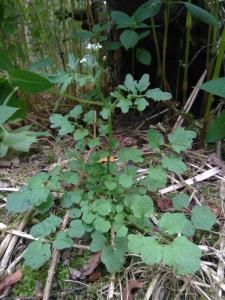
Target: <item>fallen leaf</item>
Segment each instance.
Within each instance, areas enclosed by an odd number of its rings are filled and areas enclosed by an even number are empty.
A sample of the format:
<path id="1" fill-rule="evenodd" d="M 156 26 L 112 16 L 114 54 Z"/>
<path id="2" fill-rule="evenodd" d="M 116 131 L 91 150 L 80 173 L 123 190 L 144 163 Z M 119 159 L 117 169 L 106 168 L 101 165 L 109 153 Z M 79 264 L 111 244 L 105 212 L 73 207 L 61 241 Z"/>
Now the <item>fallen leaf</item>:
<path id="1" fill-rule="evenodd" d="M 97 268 L 100 263 L 100 261 L 101 253 L 99 252 L 95 253 L 90 257 L 90 259 L 89 264 L 83 269 L 85 269 L 82 273 L 82 275 L 87 276 L 91 275 L 96 268 Z"/>
<path id="2" fill-rule="evenodd" d="M 12 285 L 21 280 L 22 276 L 22 272 L 19 270 L 10 275 L 4 278 L 0 283 L 0 293 L 2 293 L 7 287 Z"/>
<path id="3" fill-rule="evenodd" d="M 158 208 L 159 206 L 160 211 L 164 212 L 167 211 L 171 211 L 171 210 L 173 207 L 172 200 L 170 198 L 164 197 L 160 197 L 162 198 L 159 198 L 156 200 L 157 204 Z"/>
<path id="4" fill-rule="evenodd" d="M 89 276 L 88 281 L 88 282 L 92 282 L 93 283 L 100 279 L 101 275 L 102 274 L 98 271 L 95 271 Z"/>
<path id="5" fill-rule="evenodd" d="M 133 300 L 132 290 L 135 289 L 139 288 L 143 288 L 144 286 L 144 282 L 137 281 L 136 279 L 129 279 L 126 288 L 123 288 L 122 293 L 122 299 L 125 300 Z"/>

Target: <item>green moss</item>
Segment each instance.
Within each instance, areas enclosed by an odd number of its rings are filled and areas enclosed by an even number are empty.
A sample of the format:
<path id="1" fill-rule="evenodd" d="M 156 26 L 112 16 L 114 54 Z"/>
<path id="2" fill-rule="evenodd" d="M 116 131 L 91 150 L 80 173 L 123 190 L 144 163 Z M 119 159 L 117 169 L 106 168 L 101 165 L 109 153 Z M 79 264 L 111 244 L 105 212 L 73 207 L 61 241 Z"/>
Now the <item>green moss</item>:
<path id="1" fill-rule="evenodd" d="M 48 269 L 48 265 L 47 265 L 42 267 L 42 268 L 38 270 L 34 270 L 29 267 L 21 266 L 20 266 L 23 276 L 20 282 L 16 284 L 13 290 L 13 294 L 17 296 L 21 296 L 28 297 L 33 296 L 35 293 L 35 286 L 38 281 L 43 287 L 47 276 Z"/>
<path id="2" fill-rule="evenodd" d="M 75 252 L 72 253 L 72 257 L 70 259 L 69 264 L 71 268 L 74 268 L 80 270 L 83 266 L 87 265 L 90 258 L 90 251 L 86 250 L 85 250 L 82 255 L 83 256 L 77 256 Z"/>
<path id="3" fill-rule="evenodd" d="M 67 285 L 66 279 L 69 279 L 69 271 L 68 267 L 65 266 L 61 263 L 57 265 L 56 276 L 56 282 L 57 280 L 56 284 L 61 288 L 59 289 L 64 289 Z"/>

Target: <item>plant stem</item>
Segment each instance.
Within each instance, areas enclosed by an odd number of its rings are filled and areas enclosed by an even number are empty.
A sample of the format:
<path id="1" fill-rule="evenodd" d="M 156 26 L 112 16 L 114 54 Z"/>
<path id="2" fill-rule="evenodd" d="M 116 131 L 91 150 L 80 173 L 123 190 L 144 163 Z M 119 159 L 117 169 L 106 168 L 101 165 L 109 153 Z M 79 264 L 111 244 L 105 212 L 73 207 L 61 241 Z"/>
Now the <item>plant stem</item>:
<path id="1" fill-rule="evenodd" d="M 166 71 L 166 56 L 167 50 L 168 34 L 169 24 L 170 12 L 170 8 L 168 4 L 166 4 L 166 7 L 164 13 L 164 27 L 165 25 L 164 31 L 163 48 L 163 53 L 162 70 L 162 77 L 163 81 L 164 89 L 167 89 Z"/>
<path id="2" fill-rule="evenodd" d="M 160 53 L 159 44 L 157 35 L 155 25 L 154 18 L 151 18 L 151 23 L 152 27 L 153 37 L 155 45 L 156 50 L 157 64 L 157 75 L 156 73 L 157 78 L 160 78 L 162 71 L 162 65 Z"/>
<path id="3" fill-rule="evenodd" d="M 184 69 L 183 86 L 183 104 L 185 104 L 187 99 L 188 80 L 188 66 L 190 47 L 190 38 L 192 22 L 192 18 L 190 12 L 187 12 L 186 23 L 186 41 L 185 50 L 184 65 Z M 190 0 L 189 2 L 191 2 Z"/>

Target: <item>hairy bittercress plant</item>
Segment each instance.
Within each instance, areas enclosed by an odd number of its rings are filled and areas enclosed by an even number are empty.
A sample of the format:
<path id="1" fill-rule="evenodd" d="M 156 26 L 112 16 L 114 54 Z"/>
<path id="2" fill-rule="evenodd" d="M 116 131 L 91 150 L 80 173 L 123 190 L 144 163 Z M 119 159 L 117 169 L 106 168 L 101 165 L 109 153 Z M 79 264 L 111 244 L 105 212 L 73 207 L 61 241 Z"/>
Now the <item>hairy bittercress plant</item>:
<path id="1" fill-rule="evenodd" d="M 132 107 L 142 111 L 149 105 L 149 100 L 158 101 L 171 99 L 171 94 L 163 92 L 159 89 L 149 89 L 149 77 L 146 73 L 138 82 L 131 75 L 127 75 L 124 84 L 119 86 L 112 94 L 113 99 L 107 98 L 102 100 L 100 116 L 96 118 L 97 112 L 90 108 L 86 113 L 81 105 L 77 105 L 65 115 L 54 114 L 50 117 L 51 127 L 57 129 L 59 138 L 68 135 L 72 135 L 75 142 L 73 149 L 65 153 L 66 168 L 64 164 L 56 167 L 48 173 L 42 172 L 31 177 L 26 187 L 21 188 L 19 192 L 10 194 L 7 199 L 7 209 L 12 212 L 23 212 L 33 208 L 37 218 L 44 214 L 50 214 L 45 219 L 31 228 L 31 233 L 37 240 L 31 242 L 24 254 L 25 264 L 37 269 L 50 259 L 53 248 L 62 249 L 73 247 L 74 240 L 89 236 L 90 242 L 90 251 L 95 252 L 101 251 L 101 260 L 109 272 L 116 272 L 121 271 L 128 253 L 139 255 L 145 264 L 164 264 L 174 268 L 177 274 L 182 275 L 190 274 L 199 270 L 201 253 L 200 248 L 191 241 L 196 229 L 210 230 L 216 219 L 207 207 L 195 207 L 192 211 L 191 217 L 187 217 L 181 210 L 189 206 L 189 196 L 183 192 L 179 193 L 173 197 L 174 212 L 156 214 L 154 207 L 154 201 L 159 195 L 158 191 L 166 186 L 168 173 L 183 174 L 186 170 L 186 166 L 182 159 L 182 152 L 191 147 L 196 132 L 178 128 L 166 137 L 154 129 L 148 129 L 147 136 L 149 146 L 153 152 L 152 157 L 144 157 L 139 149 L 126 147 L 121 148 L 112 136 L 112 114 L 114 110 L 120 108 L 124 114 Z M 70 222 L 67 230 L 63 231 L 59 230 L 62 220 L 59 216 L 63 210 L 69 210 Z M 145 178 L 138 178 L 138 168 L 146 165 L 149 169 Z M 97 134 L 92 132 L 92 126 L 95 121 L 97 125 Z M 112 162 L 113 155 L 118 156 L 118 163 Z M 108 135 L 108 143 L 103 142 L 103 138 Z"/>

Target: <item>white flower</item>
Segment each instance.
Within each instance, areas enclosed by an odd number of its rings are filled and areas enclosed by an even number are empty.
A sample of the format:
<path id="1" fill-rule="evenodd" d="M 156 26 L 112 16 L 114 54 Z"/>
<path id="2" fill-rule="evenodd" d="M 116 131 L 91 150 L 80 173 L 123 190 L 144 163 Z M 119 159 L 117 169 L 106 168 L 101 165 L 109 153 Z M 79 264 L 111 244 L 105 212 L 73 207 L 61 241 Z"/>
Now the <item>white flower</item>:
<path id="1" fill-rule="evenodd" d="M 88 43 L 86 47 L 86 49 L 91 49 L 96 50 L 102 48 L 102 45 L 98 43 L 92 44 L 93 43 Z"/>

